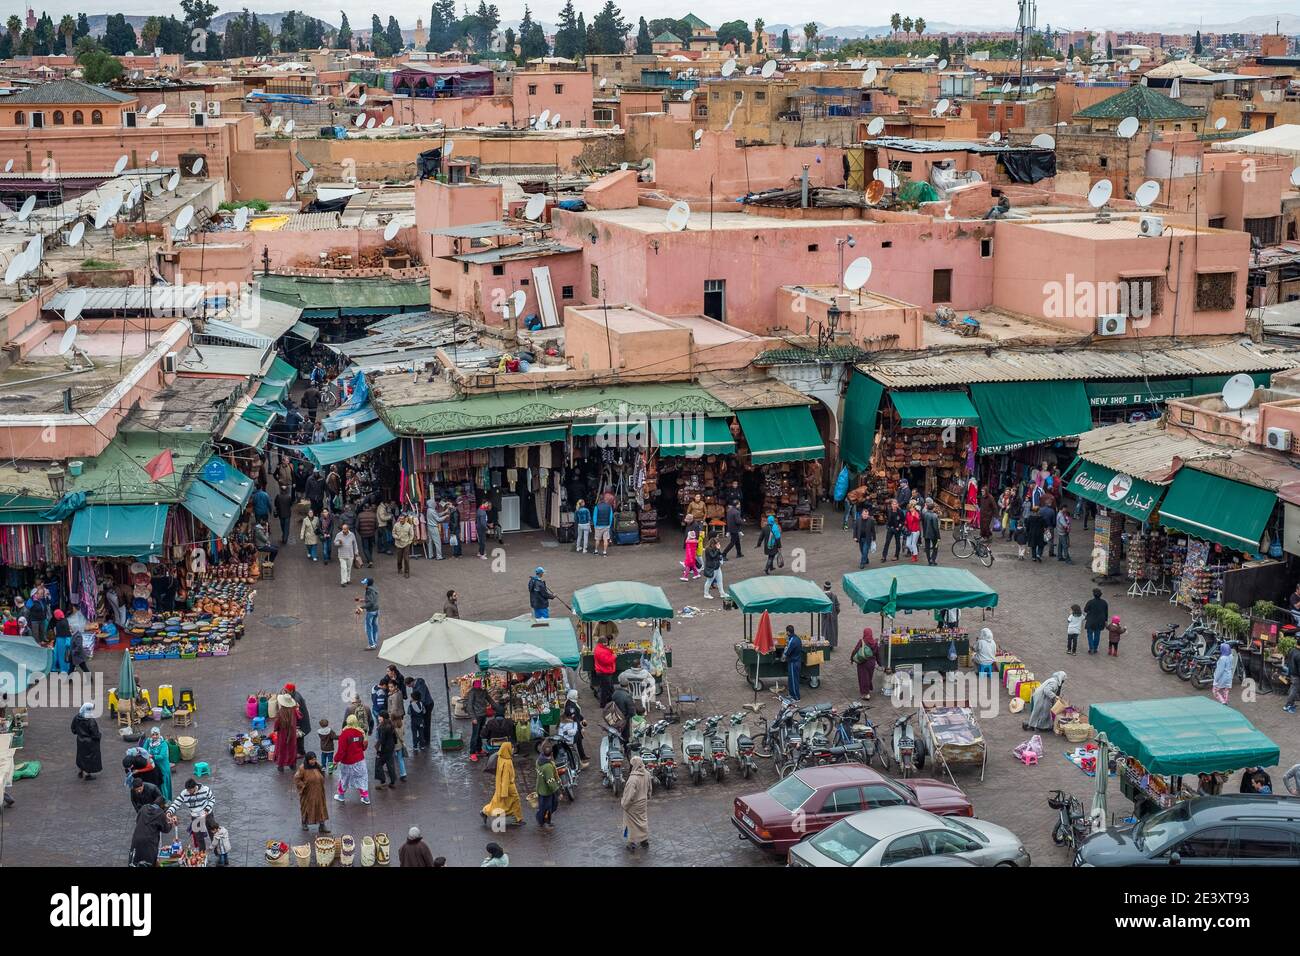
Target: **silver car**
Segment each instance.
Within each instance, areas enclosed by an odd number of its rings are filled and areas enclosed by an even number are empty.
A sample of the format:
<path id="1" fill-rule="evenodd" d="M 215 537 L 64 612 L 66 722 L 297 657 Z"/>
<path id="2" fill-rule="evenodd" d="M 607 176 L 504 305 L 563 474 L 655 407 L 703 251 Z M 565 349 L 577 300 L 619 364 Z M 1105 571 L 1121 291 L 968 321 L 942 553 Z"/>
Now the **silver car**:
<path id="1" fill-rule="evenodd" d="M 942 817 L 916 807 L 897 806 L 879 808 L 855 814 L 796 844 L 789 852 L 789 866 L 836 867 L 917 866 L 927 858 L 951 856 L 978 866 L 1030 866 L 1030 855 L 1017 837 L 1005 828 L 979 819 Z"/>

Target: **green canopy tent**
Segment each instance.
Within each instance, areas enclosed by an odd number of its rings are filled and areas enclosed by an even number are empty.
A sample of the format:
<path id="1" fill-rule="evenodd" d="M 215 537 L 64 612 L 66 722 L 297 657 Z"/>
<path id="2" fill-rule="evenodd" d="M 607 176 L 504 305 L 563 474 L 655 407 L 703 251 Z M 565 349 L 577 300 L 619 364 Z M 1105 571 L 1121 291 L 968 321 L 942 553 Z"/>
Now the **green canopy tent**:
<path id="1" fill-rule="evenodd" d="M 576 668 L 580 663 L 580 652 L 576 633 L 571 621 L 564 617 L 540 621 L 535 620 L 529 616 L 514 619 L 482 622 L 486 626 L 505 629 L 504 645 L 525 644 L 534 646 L 552 655 L 565 666 Z M 485 653 L 479 653 L 478 660 L 479 666 L 487 666 L 488 659 Z"/>
<path id="2" fill-rule="evenodd" d="M 774 651 L 761 652 L 757 647 L 745 646 L 755 644 L 755 615 L 809 613 L 810 636 L 821 638 L 820 615 L 834 610 L 834 604 L 828 595 L 811 580 L 783 575 L 749 578 L 732 584 L 727 590 L 728 596 L 744 616 L 743 621 L 744 644 L 737 644 L 737 670 L 754 689 L 755 699 L 764 677 L 776 679 L 787 671 Z M 816 689 L 820 684 L 819 663 L 806 667 L 810 686 Z"/>
<path id="3" fill-rule="evenodd" d="M 901 428 L 942 428 L 950 426 L 961 427 L 978 426 L 980 422 L 979 416 L 966 393 L 959 391 L 895 391 L 890 393 L 891 400 L 899 416 Z"/>
<path id="4" fill-rule="evenodd" d="M 970 389 L 971 398 L 980 420 L 979 455 L 998 454 L 1081 434 L 1093 428 L 1088 397 L 1081 381 L 1072 380 L 972 383 Z"/>
<path id="5" fill-rule="evenodd" d="M 562 667 L 563 663 L 557 656 L 542 648 L 528 643 L 504 643 L 489 648 L 478 655 L 477 659 L 480 666 L 486 669 L 501 670 L 513 673 L 530 673 Z"/>
<path id="6" fill-rule="evenodd" d="M 882 612 L 890 602 L 891 588 L 896 584 L 896 610 L 929 610 L 977 608 L 995 608 L 999 595 L 968 570 L 943 566 L 904 565 L 899 567 L 864 570 L 843 575 L 842 582 L 846 595 L 863 611 L 869 613 Z"/>
<path id="7" fill-rule="evenodd" d="M 1280 748 L 1237 710 L 1201 695 L 1172 698 L 1093 704 L 1089 712 L 1089 723 L 1098 731 L 1106 734 L 1111 746 L 1141 762 L 1149 772 L 1164 775 L 1177 775 L 1233 771 L 1248 767 L 1277 765 L 1280 757 Z"/>
<path id="8" fill-rule="evenodd" d="M 165 504 L 145 505 L 97 505 L 84 508 L 74 514 L 68 540 L 68 553 L 80 557 L 145 557 L 161 554 L 169 505 Z"/>
<path id="9" fill-rule="evenodd" d="M 299 449 L 312 464 L 319 468 L 366 453 L 389 443 L 395 440 L 395 436 L 381 420 L 364 429 L 331 441 L 299 446 Z"/>
<path id="10" fill-rule="evenodd" d="M 0 695 L 15 695 L 24 691 L 35 681 L 52 670 L 53 654 L 52 649 L 41 647 L 32 637 L 0 636 Z"/>
<path id="11" fill-rule="evenodd" d="M 808 405 L 786 407 L 740 410 L 736 414 L 750 450 L 752 463 L 756 465 L 792 461 L 814 460 L 825 458 L 825 445 Z"/>
<path id="12" fill-rule="evenodd" d="M 582 622 L 598 622 L 640 619 L 671 619 L 674 614 L 673 607 L 661 587 L 630 581 L 616 581 L 592 585 L 573 592 L 572 610 Z"/>

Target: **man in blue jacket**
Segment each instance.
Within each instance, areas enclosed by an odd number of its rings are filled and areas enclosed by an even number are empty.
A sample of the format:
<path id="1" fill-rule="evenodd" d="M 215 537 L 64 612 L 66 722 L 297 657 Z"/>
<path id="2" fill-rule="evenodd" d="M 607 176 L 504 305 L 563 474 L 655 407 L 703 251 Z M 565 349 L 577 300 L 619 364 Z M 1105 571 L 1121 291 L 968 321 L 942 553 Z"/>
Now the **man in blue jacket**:
<path id="1" fill-rule="evenodd" d="M 539 620 L 549 619 L 549 601 L 557 596 L 549 588 L 544 579 L 545 571 L 543 567 L 537 567 L 533 576 L 529 579 L 528 586 L 530 604 L 534 619 Z"/>

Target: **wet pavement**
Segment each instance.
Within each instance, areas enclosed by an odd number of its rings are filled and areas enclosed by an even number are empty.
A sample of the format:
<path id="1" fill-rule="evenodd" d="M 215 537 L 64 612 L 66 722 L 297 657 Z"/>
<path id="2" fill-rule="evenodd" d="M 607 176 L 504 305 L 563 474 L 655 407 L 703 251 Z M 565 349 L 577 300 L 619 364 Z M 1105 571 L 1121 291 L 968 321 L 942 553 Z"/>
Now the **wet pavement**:
<path id="1" fill-rule="evenodd" d="M 602 581 L 629 579 L 660 584 L 677 607 L 694 604 L 704 613 L 675 621 L 668 638 L 674 653 L 673 684 L 703 696 L 702 713 L 731 713 L 753 698 L 753 691 L 736 672 L 734 644 L 740 637 L 742 616 L 702 597 L 702 582 L 679 582 L 677 535 L 665 527 L 659 544 L 614 548 L 607 558 L 577 554 L 541 532 L 506 536 L 503 560 L 481 561 L 471 553 L 441 562 L 414 560 L 409 580 L 397 575 L 395 557 L 378 555 L 373 572 L 355 572 L 352 586 L 339 587 L 337 564 L 311 563 L 296 540 L 280 553 L 274 580 L 261 582 L 246 636 L 226 658 L 139 663 L 136 671 L 142 686 L 193 687 L 197 708 L 198 759 L 210 762 L 217 815 L 232 835 L 234 865 L 262 865 L 264 840 L 302 841 L 291 775 L 268 765 L 238 766 L 228 754 L 226 739 L 249 726 L 243 710 L 248 695 L 294 682 L 308 703 L 313 722 L 327 715 L 337 730 L 353 688 L 365 698 L 385 667 L 366 646 L 355 604 L 363 574 L 373 573 L 381 593 L 381 637 L 390 636 L 441 609 L 446 589 L 457 588 L 463 617 L 484 620 L 512 617 L 527 610 L 526 580 L 536 565 L 545 565 L 550 587 L 567 600 L 576 588 Z M 503 843 L 514 865 L 644 866 L 773 865 L 740 839 L 729 821 L 733 796 L 771 785 L 777 777 L 767 761 L 754 782 L 733 773 L 723 782 L 654 793 L 649 808 L 652 848 L 632 856 L 623 849 L 618 801 L 600 786 L 595 762 L 580 780 L 576 803 L 561 802 L 553 832 L 530 825 L 496 836 L 483 828 L 478 811 L 490 796 L 492 777 L 461 755 L 434 751 L 408 757 L 408 780 L 394 791 L 372 791 L 372 805 L 329 803 L 334 835 L 387 832 L 396 851 L 410 825 L 419 825 L 433 851 L 453 865 L 477 865 L 490 838 Z M 1128 598 L 1125 581 L 1105 586 L 1103 594 L 1128 627 L 1119 658 L 1064 654 L 1065 619 L 1070 603 L 1084 604 L 1094 584 L 1086 567 L 1047 560 L 1041 565 L 1016 562 L 1014 545 L 997 541 L 993 568 L 953 558 L 944 540 L 940 563 L 966 566 L 1001 594 L 991 625 L 1001 646 L 1019 654 L 1041 679 L 1061 668 L 1070 674 L 1065 696 L 1074 704 L 1206 693 L 1159 671 L 1148 650 L 1151 630 L 1188 616 L 1162 598 Z M 116 728 L 104 718 L 104 775 L 87 784 L 76 777 L 70 709 L 33 711 L 23 758 L 42 761 L 40 776 L 14 784 L 17 805 L 0 816 L 0 865 L 122 865 L 134 819 L 121 775 Z M 1088 800 L 1094 782 L 1064 759 L 1065 739 L 1048 735 L 1043 763 L 1027 768 L 1014 759 L 1010 749 L 1028 737 L 1003 701 L 998 715 L 980 722 L 988 745 L 987 773 L 958 767 L 955 780 L 969 795 L 979 816 L 1009 827 L 1021 837 L 1037 865 L 1066 865 L 1069 856 L 1050 842 L 1056 814 L 1045 804 L 1048 791 L 1062 787 Z M 846 702 L 856 696 L 856 677 L 847 652 L 865 625 L 878 626 L 879 617 L 864 615 L 843 598 L 839 575 L 857 567 L 854 542 L 829 513 L 825 534 L 791 533 L 784 538 L 788 563 L 804 548 L 807 578 L 832 581 L 841 597 L 840 650 L 822 669 L 822 687 L 803 691 L 804 701 Z M 1237 688 L 1232 702 L 1282 747 L 1282 769 L 1300 760 L 1300 722 L 1281 711 L 1282 698 L 1272 694 L 1244 703 Z M 723 568 L 728 582 L 762 573 L 762 559 L 756 548 Z M 438 698 L 433 719 L 435 741 L 447 727 L 439 668 L 420 669 Z M 589 717 L 588 751 L 596 751 L 597 707 L 585 683 L 580 700 Z M 117 653 L 101 653 L 94 663 L 113 687 L 120 662 Z M 869 712 L 878 725 L 887 722 L 894 708 L 877 693 Z M 531 760 L 519 759 L 521 791 L 531 788 Z M 191 773 L 189 762 L 173 768 L 177 790 Z M 1128 806 L 1111 781 L 1111 808 Z M 976 632 L 981 612 L 971 611 L 962 623 Z"/>

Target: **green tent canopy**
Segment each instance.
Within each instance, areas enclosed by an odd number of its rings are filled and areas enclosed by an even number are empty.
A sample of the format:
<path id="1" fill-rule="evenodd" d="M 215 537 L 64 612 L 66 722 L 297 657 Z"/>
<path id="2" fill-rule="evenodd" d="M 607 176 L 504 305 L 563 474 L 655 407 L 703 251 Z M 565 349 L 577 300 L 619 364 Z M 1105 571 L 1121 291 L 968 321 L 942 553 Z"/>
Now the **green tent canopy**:
<path id="1" fill-rule="evenodd" d="M 661 457 L 700 457 L 713 454 L 728 454 L 735 451 L 735 443 L 726 419 L 720 418 L 707 418 L 695 415 L 689 415 L 680 417 L 656 418 L 650 422 L 651 432 Z"/>
<path id="2" fill-rule="evenodd" d="M 842 575 L 842 585 L 846 594 L 863 612 L 881 612 L 890 601 L 892 583 L 897 580 L 896 610 L 932 610 L 956 608 L 990 608 L 998 605 L 998 594 L 967 569 L 940 566 L 904 565 L 898 567 L 864 570 Z"/>
<path id="3" fill-rule="evenodd" d="M 145 505 L 97 505 L 84 508 L 74 513 L 68 540 L 68 550 L 70 554 L 81 557 L 144 557 L 161 554 L 164 532 L 169 507 L 166 503 Z"/>
<path id="4" fill-rule="evenodd" d="M 0 500 L 0 525 L 29 525 L 58 524 L 58 521 L 50 521 L 42 516 L 56 505 L 56 500 L 20 495 L 4 495 Z"/>
<path id="5" fill-rule="evenodd" d="M 204 465 L 199 473 L 200 479 L 231 500 L 242 509 L 247 503 L 254 489 L 254 481 L 233 466 L 213 455 Z M 219 481 L 209 476 L 209 469 L 213 467 L 214 463 L 219 464 L 223 476 Z"/>
<path id="6" fill-rule="evenodd" d="M 646 442 L 647 421 L 643 419 L 629 419 L 621 420 L 613 418 L 607 421 L 575 422 L 571 427 L 571 434 L 576 437 L 587 437 L 600 436 L 608 442 L 618 441 L 626 444 L 634 441 L 642 445 Z"/>
<path id="7" fill-rule="evenodd" d="M 548 670 L 562 666 L 561 660 L 555 655 L 538 646 L 526 643 L 503 643 L 489 648 L 478 655 L 477 660 L 480 666 L 486 669 L 502 670 L 515 673 L 530 673 Z"/>
<path id="8" fill-rule="evenodd" d="M 296 368 L 279 356 L 276 356 L 267 372 L 263 376 L 263 380 L 270 381 L 284 382 L 291 386 L 297 379 L 299 374 Z"/>
<path id="9" fill-rule="evenodd" d="M 997 454 L 1080 434 L 1091 429 L 1092 422 L 1089 402 L 1082 381 L 1055 381 L 973 383 L 970 387 L 972 400 L 980 418 L 979 451 L 980 455 Z"/>
<path id="10" fill-rule="evenodd" d="M 457 435 L 442 436 L 424 439 L 424 449 L 426 454 L 472 450 L 486 448 L 523 446 L 565 440 L 567 433 L 565 425 L 549 425 Z"/>
<path id="11" fill-rule="evenodd" d="M 661 587 L 626 580 L 606 583 L 591 585 L 574 592 L 572 608 L 580 620 L 597 622 L 636 619 L 668 619 L 673 617 L 673 607 Z"/>
<path id="12" fill-rule="evenodd" d="M 1184 696 L 1175 698 L 1093 704 L 1089 712 L 1089 721 L 1097 731 L 1105 733 L 1111 745 L 1141 762 L 1149 772 L 1164 775 L 1173 775 L 1233 771 L 1247 767 L 1277 765 L 1280 755 L 1279 746 L 1254 727 L 1246 717 L 1232 707 L 1222 705 L 1205 696 Z"/>
<path id="13" fill-rule="evenodd" d="M 756 465 L 780 462 L 822 459 L 825 455 L 825 446 L 808 405 L 775 408 L 739 410 L 736 414 L 751 451 L 752 463 Z"/>
<path id="14" fill-rule="evenodd" d="M 890 393 L 890 397 L 899 415 L 902 428 L 933 428 L 978 426 L 980 422 L 979 416 L 965 392 L 957 391 L 895 391 Z"/>
<path id="15" fill-rule="evenodd" d="M 827 613 L 833 610 L 833 603 L 823 590 L 810 580 L 791 576 L 780 575 L 750 578 L 733 584 L 728 588 L 728 594 L 743 614 L 757 614 L 767 611 L 774 613 Z"/>
<path id="16" fill-rule="evenodd" d="M 318 468 L 354 457 L 373 450 L 395 440 L 395 436 L 381 420 L 350 435 L 326 442 L 299 446 L 299 450 Z"/>
<path id="17" fill-rule="evenodd" d="M 1141 521 L 1149 520 L 1155 508 L 1165 493 L 1166 488 L 1082 459 L 1075 460 L 1068 489 L 1073 494 Z"/>
<path id="18" fill-rule="evenodd" d="M 227 537 L 238 521 L 243 510 L 230 499 L 203 481 L 196 479 L 189 484 L 182 503 L 185 508 L 197 518 L 219 538 Z"/>
<path id="19" fill-rule="evenodd" d="M 530 617 L 505 620 L 480 622 L 486 625 L 506 629 L 504 645 L 525 644 L 534 646 L 553 655 L 567 667 L 578 667 L 581 661 L 578 640 L 571 620 L 566 617 L 559 617 L 544 621 L 535 621 Z M 488 654 L 485 650 L 476 657 L 479 666 L 487 666 Z"/>
<path id="20" fill-rule="evenodd" d="M 884 386 L 874 379 L 856 370 L 852 374 L 846 393 L 840 440 L 840 455 L 842 460 L 855 469 L 864 469 L 870 460 L 873 445 L 879 407 L 884 391 Z"/>
<path id="21" fill-rule="evenodd" d="M 1160 509 L 1160 523 L 1169 528 L 1180 530 L 1200 539 L 1218 543 L 1236 550 L 1259 553 L 1261 540 L 1277 500 L 1274 492 L 1183 466 L 1177 473 Z"/>

